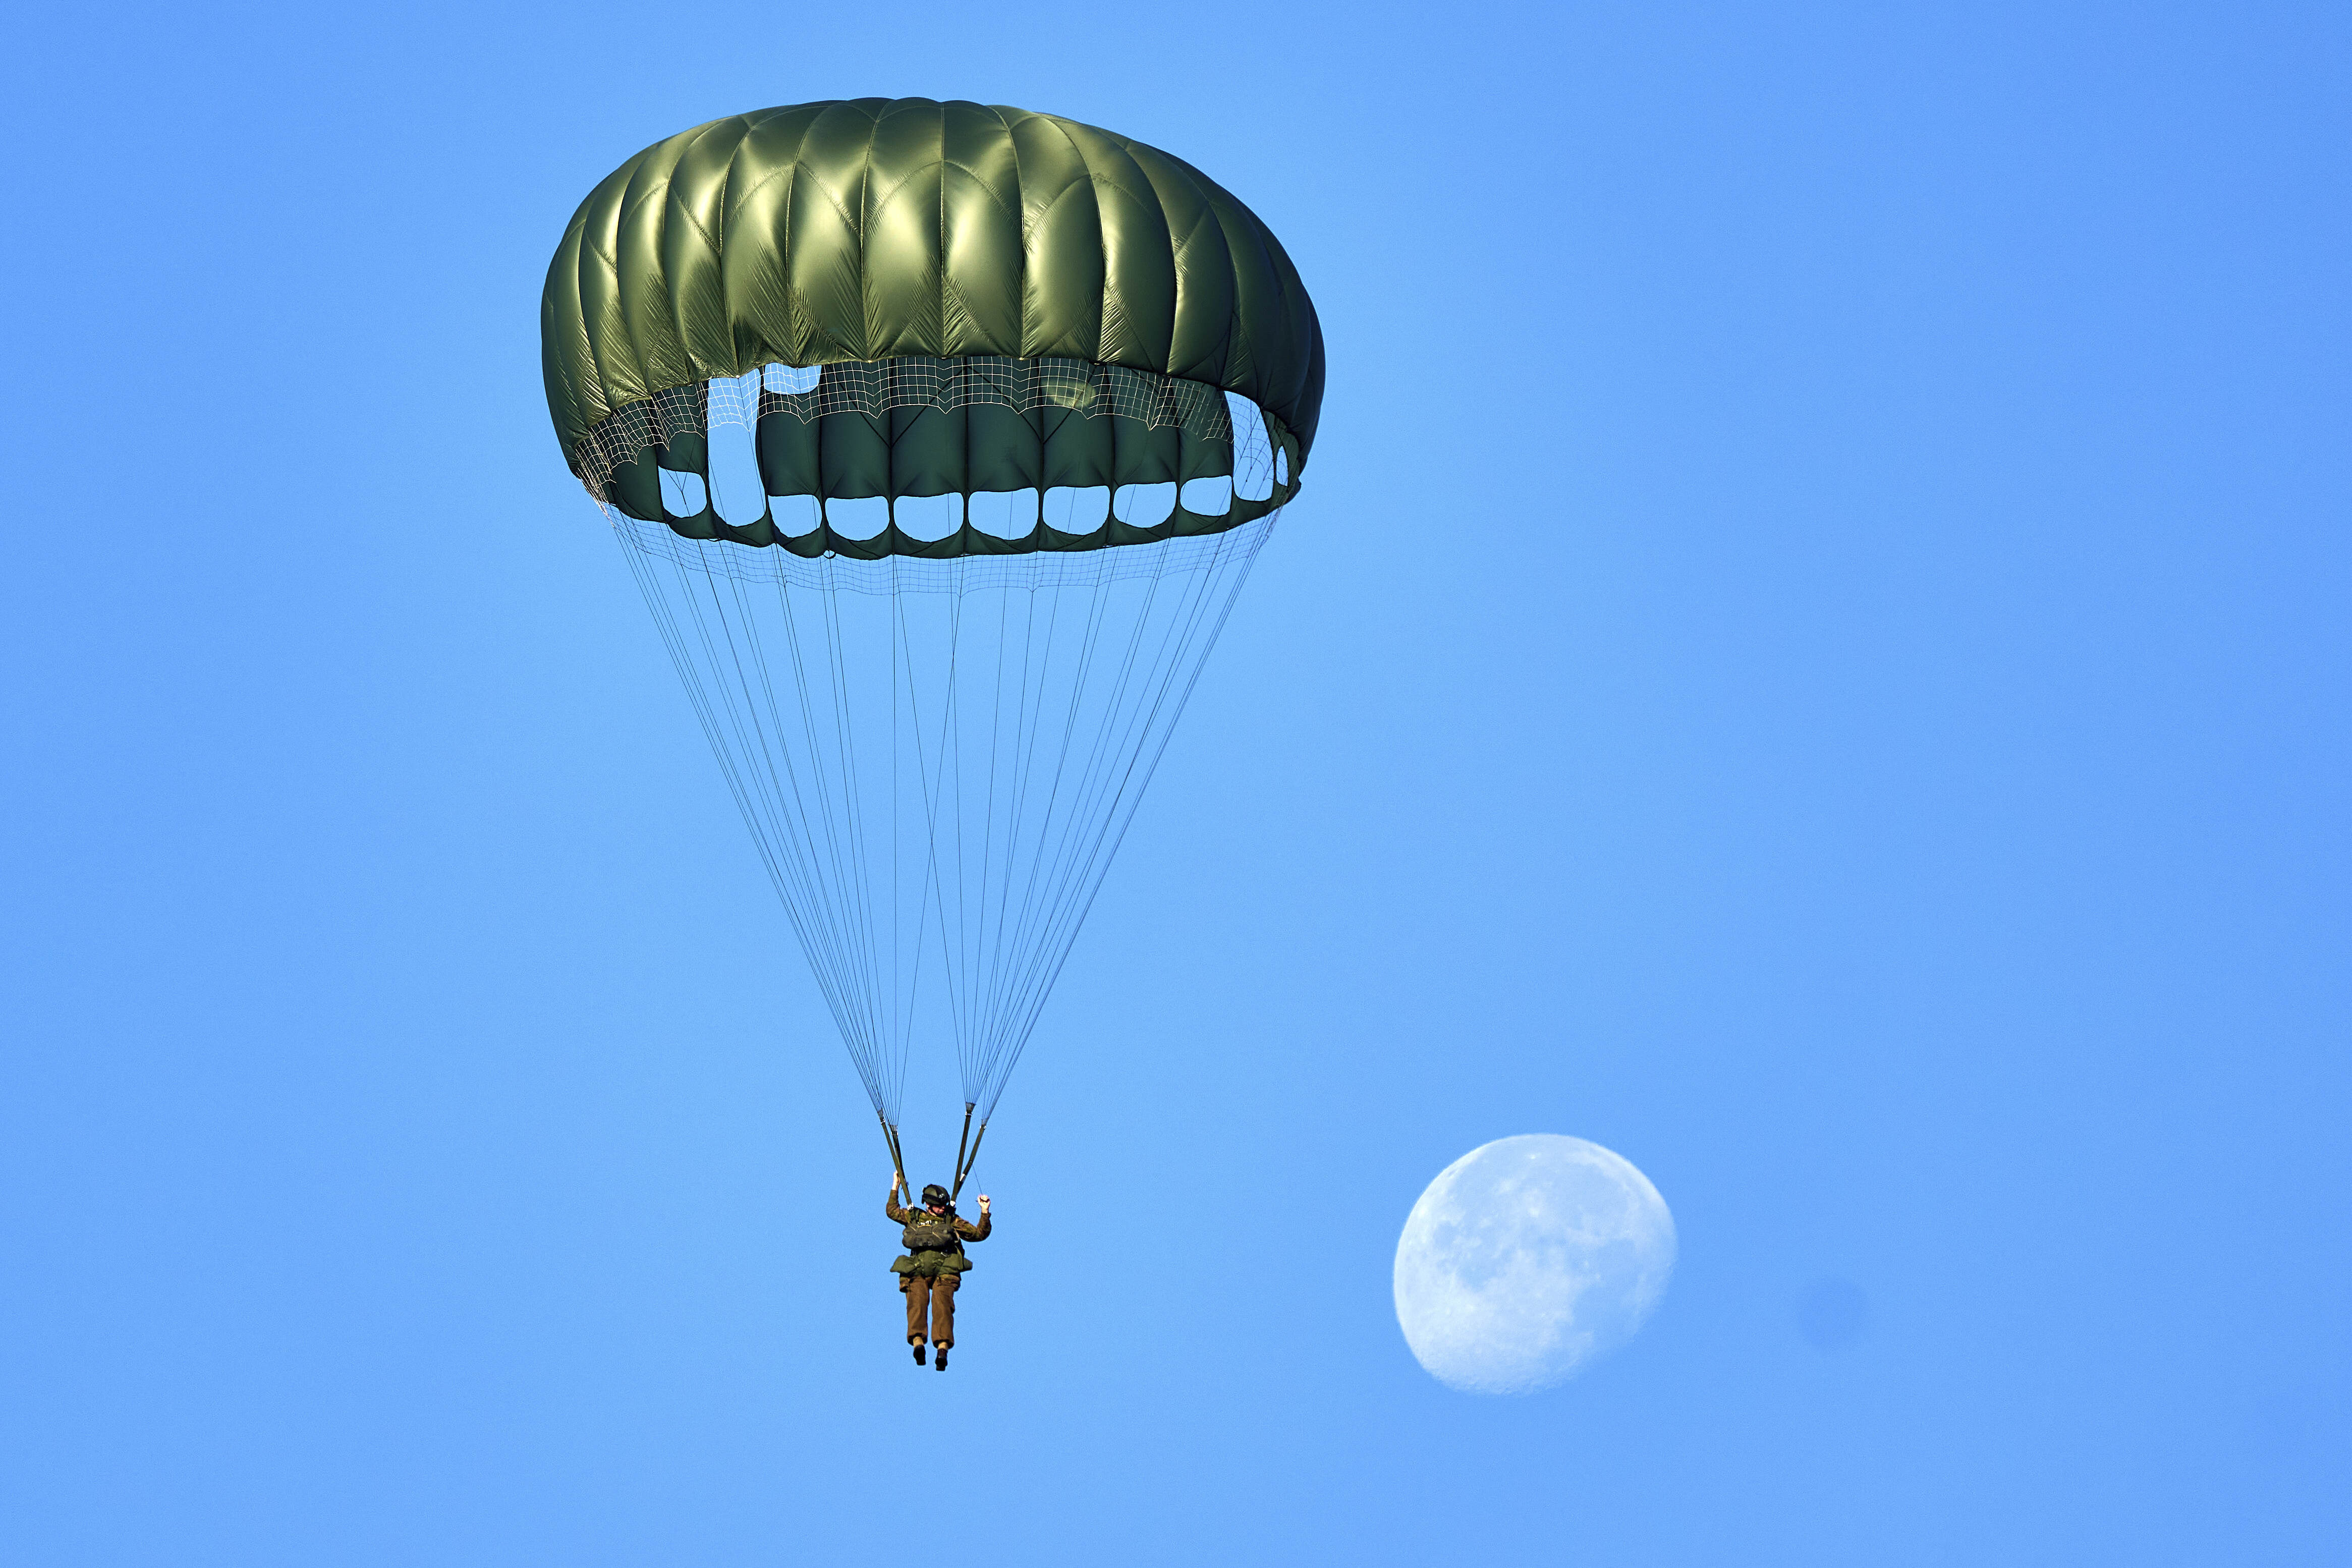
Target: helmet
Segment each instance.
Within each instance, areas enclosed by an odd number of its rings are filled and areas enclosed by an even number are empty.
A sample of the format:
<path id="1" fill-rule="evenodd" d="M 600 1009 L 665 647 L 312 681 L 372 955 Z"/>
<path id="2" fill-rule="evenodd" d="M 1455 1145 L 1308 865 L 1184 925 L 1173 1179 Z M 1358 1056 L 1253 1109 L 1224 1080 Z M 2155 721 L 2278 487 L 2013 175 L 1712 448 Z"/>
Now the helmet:
<path id="1" fill-rule="evenodd" d="M 934 1205 L 946 1205 L 950 1203 L 951 1195 L 946 1187 L 937 1184 L 931 1184 L 925 1186 L 921 1194 L 923 1204 L 927 1206 Z"/>

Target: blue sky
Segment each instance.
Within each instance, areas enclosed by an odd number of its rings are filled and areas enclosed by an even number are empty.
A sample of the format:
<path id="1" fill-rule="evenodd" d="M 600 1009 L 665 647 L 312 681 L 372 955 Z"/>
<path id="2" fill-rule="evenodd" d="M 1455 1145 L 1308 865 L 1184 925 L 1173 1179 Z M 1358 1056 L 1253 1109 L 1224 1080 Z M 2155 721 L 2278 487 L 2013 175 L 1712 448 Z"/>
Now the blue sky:
<path id="1" fill-rule="evenodd" d="M 832 1563 L 950 1539 L 968 1563 L 1461 1563 L 1529 1551 L 1603 1563 L 2339 1563 L 2352 1540 L 2352 1154 L 2347 1155 L 2347 88 L 2352 27 L 2337 7 L 1987 5 L 769 9 L 695 5 L 28 13 L 0 70 L 12 164 L 2 413 L 20 440 L 0 602 L 0 1549 L 37 1564 Z M 1319 304 L 1332 367 L 1320 439 L 1007 1097 L 984 1171 L 1001 1229 L 977 1255 L 954 1372 L 917 1376 L 900 1345 L 872 1119 L 602 522 L 562 467 L 538 383 L 536 294 L 563 220 L 598 176 L 658 136 L 740 108 L 861 93 L 978 97 L 1115 126 L 1212 171 L 1283 235 Z M 1682 1261 L 1659 1316 L 1626 1351 L 1560 1390 L 1517 1402 L 1448 1394 L 1411 1361 L 1388 1296 L 1393 1238 L 1424 1183 L 1475 1144 L 1528 1131 L 1585 1136 L 1633 1159 L 1674 1205 Z M 1860 1340 L 1825 1352 L 1801 1331 L 1822 1288 L 1867 1302 Z"/>

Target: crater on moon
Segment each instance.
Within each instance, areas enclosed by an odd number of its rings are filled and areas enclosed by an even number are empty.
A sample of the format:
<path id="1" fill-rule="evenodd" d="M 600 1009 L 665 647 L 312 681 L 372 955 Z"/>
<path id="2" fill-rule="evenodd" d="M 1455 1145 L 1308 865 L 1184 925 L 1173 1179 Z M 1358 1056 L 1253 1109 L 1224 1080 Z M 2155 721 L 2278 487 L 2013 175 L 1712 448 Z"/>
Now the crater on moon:
<path id="1" fill-rule="evenodd" d="M 1395 1258 L 1394 1291 L 1398 1318 L 1408 1344 L 1425 1370 L 1454 1389 L 1485 1394 L 1524 1394 L 1563 1382 L 1631 1337 L 1654 1310 L 1664 1289 L 1677 1253 L 1674 1220 L 1658 1191 L 1633 1163 L 1601 1145 L 1570 1136 L 1533 1133 L 1490 1142 L 1452 1163 L 1429 1184 L 1406 1221 Z"/>

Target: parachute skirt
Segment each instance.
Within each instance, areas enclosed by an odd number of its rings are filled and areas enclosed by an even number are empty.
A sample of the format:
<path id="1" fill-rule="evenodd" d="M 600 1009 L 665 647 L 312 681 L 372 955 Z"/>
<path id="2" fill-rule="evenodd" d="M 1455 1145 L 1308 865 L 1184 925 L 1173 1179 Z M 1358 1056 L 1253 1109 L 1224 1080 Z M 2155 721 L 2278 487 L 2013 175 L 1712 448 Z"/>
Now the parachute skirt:
<path id="1" fill-rule="evenodd" d="M 1181 378 L 1078 360 L 910 357 L 800 368 L 778 364 L 673 389 L 615 412 L 572 452 L 572 466 L 600 506 L 689 538 L 864 560 L 1089 551 L 1220 532 L 1271 514 L 1295 494 L 1295 440 L 1248 398 Z"/>

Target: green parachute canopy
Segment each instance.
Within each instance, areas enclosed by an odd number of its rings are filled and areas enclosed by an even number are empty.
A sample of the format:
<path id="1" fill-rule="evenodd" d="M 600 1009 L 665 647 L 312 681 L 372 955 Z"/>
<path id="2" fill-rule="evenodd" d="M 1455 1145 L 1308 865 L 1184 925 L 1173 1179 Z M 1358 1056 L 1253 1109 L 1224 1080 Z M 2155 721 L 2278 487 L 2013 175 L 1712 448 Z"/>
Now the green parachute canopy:
<path id="1" fill-rule="evenodd" d="M 1060 118 L 963 101 L 858 100 L 772 109 L 715 121 L 646 148 L 602 182 L 572 217 L 550 268 L 541 310 L 546 395 L 566 461 L 605 512 L 898 1159 L 912 1044 L 952 1040 L 965 1116 L 954 1167 L 959 1187 L 1209 653 L 1307 460 L 1323 393 L 1324 351 L 1315 310 L 1281 245 L 1250 210 L 1188 164 L 1139 142 Z M 718 966 L 766 959 L 763 932 L 698 932 Z"/>
<path id="2" fill-rule="evenodd" d="M 867 558 L 1085 549 L 1217 531 L 1264 516 L 1291 498 L 1314 437 L 1324 380 L 1323 340 L 1312 305 L 1283 247 L 1247 207 L 1187 163 L 1140 142 L 1059 117 L 962 101 L 854 100 L 770 109 L 715 121 L 647 147 L 603 181 L 574 215 L 549 270 L 541 304 L 543 371 L 551 416 L 570 465 L 601 503 L 691 537 Z M 1036 511 L 1004 527 L 900 528 L 900 499 L 1037 493 Z M 1234 414 L 1262 422 L 1276 476 L 1269 494 L 1236 473 Z M 741 478 L 712 474 L 709 426 L 731 415 L 753 432 Z M 1099 521 L 1082 506 L 1075 528 L 1047 522 L 1046 493 L 1100 489 L 1120 496 Z M 835 518 L 837 500 L 880 500 Z"/>

